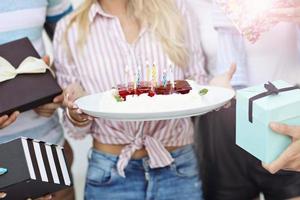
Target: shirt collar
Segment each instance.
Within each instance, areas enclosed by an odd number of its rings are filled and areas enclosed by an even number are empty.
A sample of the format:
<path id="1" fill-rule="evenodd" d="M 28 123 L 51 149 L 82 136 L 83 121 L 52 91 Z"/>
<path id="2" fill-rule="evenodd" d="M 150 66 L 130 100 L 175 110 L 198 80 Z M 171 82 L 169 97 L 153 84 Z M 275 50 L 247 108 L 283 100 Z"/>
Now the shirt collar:
<path id="1" fill-rule="evenodd" d="M 89 14 L 89 18 L 90 22 L 93 22 L 94 18 L 98 15 L 102 16 L 103 17 L 109 18 L 113 18 L 115 17 L 111 15 L 106 13 L 105 12 L 101 6 L 98 2 L 94 2 L 96 3 L 93 3 L 90 9 Z"/>

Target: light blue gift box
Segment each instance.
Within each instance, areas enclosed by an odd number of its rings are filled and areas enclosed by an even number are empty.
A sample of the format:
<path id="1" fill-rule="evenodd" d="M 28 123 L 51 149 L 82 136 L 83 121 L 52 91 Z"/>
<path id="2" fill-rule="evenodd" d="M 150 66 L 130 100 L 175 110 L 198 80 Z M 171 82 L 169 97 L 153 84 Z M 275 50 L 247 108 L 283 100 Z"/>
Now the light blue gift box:
<path id="1" fill-rule="evenodd" d="M 268 96 L 257 99 L 253 103 L 252 116 L 251 114 L 250 103 L 249 99 L 255 97 L 255 96 L 265 92 L 274 90 L 274 88 L 267 90 L 264 84 L 262 85 L 247 88 L 237 91 L 236 130 L 236 144 L 262 161 L 266 163 L 269 163 L 273 161 L 288 147 L 291 142 L 291 138 L 290 137 L 273 132 L 269 127 L 269 122 L 279 122 L 291 125 L 300 125 L 300 89 L 294 89 L 276 94 L 269 94 Z M 294 86 L 283 81 L 275 81 L 267 85 L 267 89 L 273 84 L 277 89 L 293 87 Z M 251 115 L 252 117 L 252 123 L 251 120 Z"/>

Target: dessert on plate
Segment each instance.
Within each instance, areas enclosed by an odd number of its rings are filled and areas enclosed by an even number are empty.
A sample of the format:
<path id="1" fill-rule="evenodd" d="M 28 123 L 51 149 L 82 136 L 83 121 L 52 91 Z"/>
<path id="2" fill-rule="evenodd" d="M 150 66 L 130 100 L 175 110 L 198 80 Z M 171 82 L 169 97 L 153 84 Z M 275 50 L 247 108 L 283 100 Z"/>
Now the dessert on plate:
<path id="1" fill-rule="evenodd" d="M 161 83 L 154 85 L 148 82 L 141 82 L 140 84 L 135 86 L 135 83 L 121 84 L 111 90 L 104 92 L 100 102 L 100 106 L 103 111 L 113 112 L 120 113 L 126 113 L 137 112 L 141 113 L 158 112 L 170 111 L 174 110 L 174 111 L 183 109 L 190 108 L 191 104 L 198 105 L 202 103 L 203 97 L 207 92 L 207 89 L 200 88 L 200 86 L 196 84 L 196 82 L 189 80 L 177 80 L 173 83 L 169 81 L 165 83 L 166 84 Z"/>

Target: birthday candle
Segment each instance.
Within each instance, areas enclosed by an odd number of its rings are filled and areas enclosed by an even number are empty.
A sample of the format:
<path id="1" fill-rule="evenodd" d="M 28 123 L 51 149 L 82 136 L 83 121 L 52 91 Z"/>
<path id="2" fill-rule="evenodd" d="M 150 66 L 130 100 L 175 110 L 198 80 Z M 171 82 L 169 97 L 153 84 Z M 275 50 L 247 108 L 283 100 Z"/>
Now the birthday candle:
<path id="1" fill-rule="evenodd" d="M 152 82 L 153 86 L 156 86 L 157 82 L 157 71 L 156 66 L 157 65 L 153 64 L 152 69 Z"/>
<path id="2" fill-rule="evenodd" d="M 151 78 L 151 71 L 150 67 L 149 62 L 150 61 L 146 60 L 146 81 L 149 82 Z"/>
<path id="3" fill-rule="evenodd" d="M 163 81 L 163 86 L 166 87 L 167 83 L 167 72 L 164 68 L 163 74 L 163 78 L 162 83 Z"/>
<path id="4" fill-rule="evenodd" d="M 169 67 L 169 78 L 172 86 L 174 89 L 175 84 L 174 75 L 175 66 L 169 58 L 167 58 L 167 62 Z"/>
<path id="5" fill-rule="evenodd" d="M 137 73 L 134 73 L 133 77 L 133 81 L 134 89 L 138 88 L 137 87 Z"/>
<path id="6" fill-rule="evenodd" d="M 175 73 L 174 75 L 175 71 L 175 66 L 173 65 L 170 66 L 171 72 L 170 78 L 172 86 L 175 87 Z"/>
<path id="7" fill-rule="evenodd" d="M 138 66 L 137 75 L 137 86 L 140 86 L 141 84 L 141 66 Z"/>

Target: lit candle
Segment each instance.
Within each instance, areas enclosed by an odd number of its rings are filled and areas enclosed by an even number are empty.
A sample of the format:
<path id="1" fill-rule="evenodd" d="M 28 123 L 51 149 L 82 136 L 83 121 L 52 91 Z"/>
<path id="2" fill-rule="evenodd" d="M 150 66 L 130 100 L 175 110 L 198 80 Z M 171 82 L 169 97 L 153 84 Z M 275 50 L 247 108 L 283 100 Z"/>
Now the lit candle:
<path id="1" fill-rule="evenodd" d="M 172 86 L 174 89 L 175 84 L 174 75 L 175 66 L 169 58 L 167 58 L 167 61 L 169 69 L 169 78 Z"/>
<path id="2" fill-rule="evenodd" d="M 152 69 L 152 82 L 153 86 L 156 86 L 157 82 L 157 69 L 155 64 L 153 64 Z"/>
<path id="3" fill-rule="evenodd" d="M 151 69 L 149 63 L 148 59 L 147 61 L 146 59 L 146 80 L 148 83 L 151 79 Z"/>
<path id="4" fill-rule="evenodd" d="M 134 73 L 133 76 L 133 81 L 134 91 L 137 87 L 137 73 Z"/>
<path id="5" fill-rule="evenodd" d="M 170 65 L 170 80 L 172 87 L 175 87 L 175 75 L 174 74 L 175 70 L 175 66 L 174 65 Z"/>
<path id="6" fill-rule="evenodd" d="M 163 78 L 162 82 L 164 87 L 168 86 L 167 85 L 167 70 L 164 69 L 163 74 Z"/>
<path id="7" fill-rule="evenodd" d="M 136 77 L 137 82 L 137 86 L 140 86 L 141 84 L 141 66 L 138 66 L 137 75 L 137 79 Z"/>

